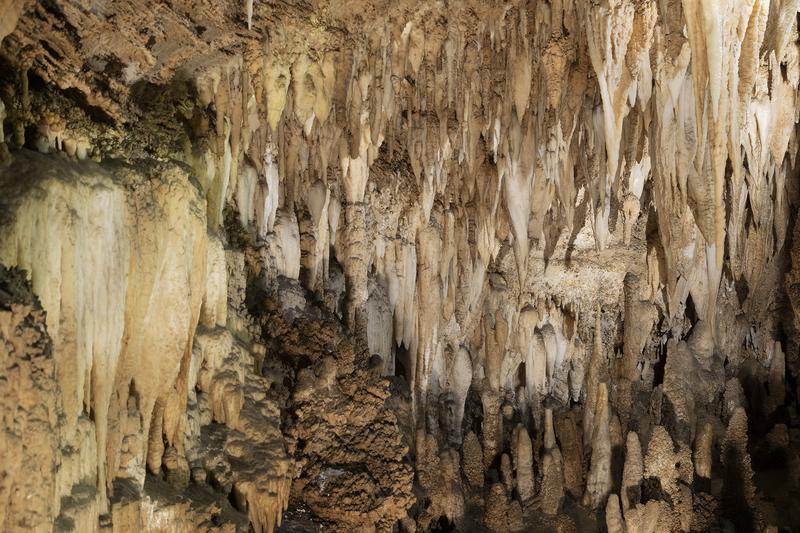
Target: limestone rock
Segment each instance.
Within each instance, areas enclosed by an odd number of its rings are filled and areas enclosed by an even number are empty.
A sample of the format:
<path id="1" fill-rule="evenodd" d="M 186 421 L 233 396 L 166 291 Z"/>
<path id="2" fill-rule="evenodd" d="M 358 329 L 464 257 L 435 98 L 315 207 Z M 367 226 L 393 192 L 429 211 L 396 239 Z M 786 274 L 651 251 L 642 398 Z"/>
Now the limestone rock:
<path id="1" fill-rule="evenodd" d="M 609 412 L 607 387 L 606 383 L 600 383 L 598 388 L 597 401 L 597 412 L 593 424 L 592 451 L 590 467 L 586 481 L 586 488 L 583 498 L 583 504 L 594 509 L 605 500 L 611 488 L 611 446 L 609 426 Z"/>
<path id="2" fill-rule="evenodd" d="M 476 435 L 472 431 L 464 438 L 463 451 L 463 472 L 469 486 L 474 489 L 482 489 L 484 482 L 483 455 L 481 445 Z"/>
<path id="3" fill-rule="evenodd" d="M 22 271 L 0 266 L 0 358 L 3 378 L 0 382 L 0 397 L 3 404 L 2 431 L 0 435 L 0 448 L 4 453 L 3 476 L 0 485 L 0 523 L 5 531 L 48 530 L 59 514 L 57 466 L 60 462 L 59 435 L 61 430 L 59 418 L 61 412 L 59 384 L 57 378 L 52 344 L 47 332 L 46 315 Z"/>
<path id="4" fill-rule="evenodd" d="M 800 372 L 800 241 L 796 171 L 800 52 L 796 0 L 703 2 L 639 0 L 454 2 L 182 0 L 93 2 L 0 0 L 0 264 L 22 269 L 42 307 L 8 297 L 0 354 L 7 354 L 0 380 L 6 432 L 0 470 L 3 530 L 66 530 L 273 531 L 284 518 L 293 526 L 372 531 L 490 528 L 500 531 L 530 528 L 532 519 L 556 530 L 583 527 L 581 513 L 604 508 L 609 530 L 660 531 L 722 529 L 729 523 L 798 528 L 752 482 L 755 470 L 775 459 L 786 462 L 787 485 L 797 484 L 796 390 L 788 385 Z M 26 479 L 19 460 L 40 466 Z"/>
<path id="5" fill-rule="evenodd" d="M 557 436 L 563 451 L 565 488 L 574 498 L 581 497 L 583 489 L 583 451 L 581 438 L 576 425 L 574 419 L 570 414 L 559 418 L 557 424 Z"/>
<path id="6" fill-rule="evenodd" d="M 514 466 L 516 474 L 516 487 L 520 500 L 524 503 L 531 499 L 534 495 L 533 451 L 531 440 L 526 428 L 518 424 L 514 432 L 515 437 L 514 458 Z"/>
<path id="7" fill-rule="evenodd" d="M 622 481 L 622 494 L 621 501 L 623 511 L 636 506 L 640 502 L 641 496 L 641 485 L 643 473 L 643 461 L 640 441 L 638 435 L 634 432 L 629 432 L 627 436 L 625 452 L 625 458 Z"/>
<path id="8" fill-rule="evenodd" d="M 544 452 L 542 456 L 542 479 L 539 497 L 542 511 L 550 516 L 558 513 L 564 493 L 563 460 L 560 450 L 556 443 L 551 409 L 545 409 Z"/>

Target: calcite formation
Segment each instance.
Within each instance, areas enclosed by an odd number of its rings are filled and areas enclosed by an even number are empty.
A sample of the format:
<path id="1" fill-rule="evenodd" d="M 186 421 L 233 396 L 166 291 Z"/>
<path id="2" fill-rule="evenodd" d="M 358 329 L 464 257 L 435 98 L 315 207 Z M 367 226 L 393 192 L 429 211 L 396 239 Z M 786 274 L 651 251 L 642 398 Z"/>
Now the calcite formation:
<path id="1" fill-rule="evenodd" d="M 774 530 L 799 528 L 800 432 L 796 385 L 800 366 L 800 232 L 797 226 L 800 41 L 797 0 L 502 0 L 497 2 L 180 0 L 93 2 L 0 0 L 0 528 L 4 531 L 373 531 L 574 530 L 645 531 Z"/>

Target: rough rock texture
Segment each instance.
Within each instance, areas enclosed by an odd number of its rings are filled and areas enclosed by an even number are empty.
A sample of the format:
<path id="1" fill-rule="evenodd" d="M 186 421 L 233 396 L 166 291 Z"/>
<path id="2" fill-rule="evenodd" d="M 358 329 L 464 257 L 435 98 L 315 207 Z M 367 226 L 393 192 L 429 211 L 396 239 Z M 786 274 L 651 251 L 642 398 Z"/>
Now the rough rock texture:
<path id="1" fill-rule="evenodd" d="M 523 530 L 539 523 L 559 528 L 653 531 L 800 528 L 796 502 L 800 471 L 800 418 L 796 385 L 800 368 L 800 189 L 796 165 L 800 50 L 797 0 L 504 0 L 499 2 L 155 0 L 105 2 L 0 0 L 0 405 L 4 406 L 0 450 L 0 530 L 290 530 L 310 524 L 336 531 Z"/>
<path id="2" fill-rule="evenodd" d="M 50 529 L 58 514 L 57 468 L 60 462 L 57 447 L 61 426 L 59 419 L 61 412 L 59 383 L 56 377 L 52 346 L 45 323 L 46 315 L 21 270 L 0 268 L 0 359 L 3 371 L 0 387 L 3 414 L 0 447 L 4 457 L 0 487 L 0 523 L 4 530 L 19 530 L 42 531 Z"/>
<path id="3" fill-rule="evenodd" d="M 340 321 L 326 309 L 318 307 L 298 282 L 282 277 L 276 286 L 251 298 L 268 309 L 260 317 L 263 329 L 269 329 L 265 337 L 289 364 L 301 365 L 290 401 L 293 410 L 288 430 L 295 444 L 294 454 L 300 473 L 292 487 L 293 494 L 321 519 L 331 522 L 331 529 L 346 531 L 372 524 L 377 531 L 391 531 L 392 525 L 406 516 L 406 510 L 413 504 L 412 489 L 413 469 L 406 459 L 408 446 L 399 430 L 397 416 L 386 405 L 390 393 L 388 381 L 381 376 L 382 366 L 369 367 L 366 357 L 359 357 L 361 364 L 354 363 L 358 347 L 347 337 Z M 431 482 L 446 483 L 437 490 L 444 499 L 453 492 L 446 482 L 457 471 L 458 458 L 440 461 L 436 441 L 423 435 L 418 443 L 418 465 L 425 459 L 436 461 L 430 467 Z M 305 354 L 317 358 L 309 365 L 297 360 Z M 315 319 L 312 334 L 309 321 Z M 420 481 L 427 484 L 420 473 Z"/>
<path id="4" fill-rule="evenodd" d="M 634 432 L 629 432 L 626 441 L 625 460 L 622 478 L 621 493 L 621 504 L 624 511 L 636 506 L 641 499 L 641 486 L 643 474 L 643 462 L 641 446 L 638 435 Z"/>
<path id="5" fill-rule="evenodd" d="M 0 236 L 2 262 L 26 268 L 47 312 L 47 331 L 53 343 L 60 429 L 50 440 L 51 452 L 58 457 L 58 487 L 52 507 L 65 523 L 80 530 L 98 523 L 98 516 L 109 513 L 114 502 L 115 478 L 131 480 L 138 491 L 145 491 L 146 470 L 155 476 L 164 471 L 167 481 L 184 489 L 189 479 L 187 456 L 193 454 L 190 400 L 205 402 L 212 413 L 202 425 L 217 421 L 237 432 L 239 441 L 226 446 L 236 456 L 254 454 L 265 447 L 270 449 L 262 466 L 248 465 L 227 489 L 243 495 L 242 507 L 258 530 L 272 530 L 286 505 L 290 472 L 283 439 L 279 433 L 276 408 L 257 404 L 270 384 L 245 381 L 244 358 L 225 329 L 225 312 L 215 315 L 208 307 L 217 304 L 218 283 L 225 287 L 224 262 L 213 265 L 223 274 L 209 271 L 207 248 L 217 246 L 206 233 L 205 212 L 184 171 L 173 165 L 157 165 L 143 174 L 129 166 L 102 167 L 90 162 L 85 169 L 68 160 L 54 161 L 36 153 L 20 152 L 2 172 L 2 187 L 6 194 L 7 231 Z M 217 336 L 196 331 L 201 313 L 220 331 Z M 19 176 L 26 177 L 22 191 Z"/>

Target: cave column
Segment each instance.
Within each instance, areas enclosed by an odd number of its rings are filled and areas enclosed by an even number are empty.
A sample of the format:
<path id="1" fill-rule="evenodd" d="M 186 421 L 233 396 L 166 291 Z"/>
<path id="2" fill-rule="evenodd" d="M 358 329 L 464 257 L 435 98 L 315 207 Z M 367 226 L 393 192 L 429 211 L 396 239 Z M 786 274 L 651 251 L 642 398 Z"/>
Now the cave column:
<path id="1" fill-rule="evenodd" d="M 347 254 L 344 264 L 346 284 L 346 318 L 348 326 L 354 331 L 359 331 L 359 325 L 363 325 L 366 332 L 366 317 L 363 310 L 368 298 L 368 269 L 370 249 L 366 233 L 366 206 L 364 202 L 349 202 L 344 205 L 346 246 Z"/>

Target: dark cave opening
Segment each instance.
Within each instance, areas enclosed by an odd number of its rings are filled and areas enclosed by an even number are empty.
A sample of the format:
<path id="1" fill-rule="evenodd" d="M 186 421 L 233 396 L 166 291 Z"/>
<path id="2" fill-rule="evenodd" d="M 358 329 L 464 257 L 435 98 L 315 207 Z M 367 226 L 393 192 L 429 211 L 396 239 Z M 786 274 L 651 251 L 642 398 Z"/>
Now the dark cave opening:
<path id="1" fill-rule="evenodd" d="M 430 530 L 431 533 L 447 533 L 454 532 L 458 531 L 455 524 L 445 516 L 442 516 L 433 524 Z"/>
<path id="2" fill-rule="evenodd" d="M 395 347 L 395 369 L 394 376 L 404 379 L 406 383 L 411 383 L 408 367 L 409 357 L 408 349 L 401 343 L 400 345 Z"/>

